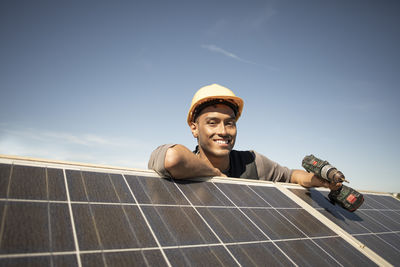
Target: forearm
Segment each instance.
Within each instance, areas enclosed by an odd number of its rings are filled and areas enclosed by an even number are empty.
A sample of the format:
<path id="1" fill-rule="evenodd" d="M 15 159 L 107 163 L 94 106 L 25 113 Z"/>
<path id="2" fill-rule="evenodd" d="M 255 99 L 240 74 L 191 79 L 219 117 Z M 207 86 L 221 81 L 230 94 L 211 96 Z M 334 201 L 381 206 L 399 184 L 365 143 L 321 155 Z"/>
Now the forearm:
<path id="1" fill-rule="evenodd" d="M 164 163 L 166 170 L 170 173 L 173 178 L 178 179 L 191 178 L 195 177 L 216 176 L 221 176 L 222 174 L 218 169 L 213 167 L 210 163 L 200 158 L 184 146 L 182 145 L 175 145 L 167 150 Z"/>
<path id="2" fill-rule="evenodd" d="M 292 175 L 291 173 L 291 178 L 290 182 L 292 183 L 296 183 L 304 187 L 324 187 L 329 188 L 331 184 L 327 181 L 318 177 L 312 173 L 309 173 L 305 171 L 301 170 L 293 170 Z"/>

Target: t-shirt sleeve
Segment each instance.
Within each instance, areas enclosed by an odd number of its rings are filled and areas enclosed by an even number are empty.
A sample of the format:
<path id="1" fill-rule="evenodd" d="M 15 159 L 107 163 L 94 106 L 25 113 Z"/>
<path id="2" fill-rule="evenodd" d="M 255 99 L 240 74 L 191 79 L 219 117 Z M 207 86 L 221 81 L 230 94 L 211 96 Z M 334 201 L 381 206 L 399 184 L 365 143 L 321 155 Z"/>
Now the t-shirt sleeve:
<path id="1" fill-rule="evenodd" d="M 293 170 L 290 169 L 282 166 L 266 157 L 265 156 L 254 151 L 255 155 L 255 161 L 256 163 L 258 176 L 260 180 L 264 180 L 278 182 L 284 182 L 288 183 L 290 182 L 290 178 Z"/>
<path id="2" fill-rule="evenodd" d="M 150 157 L 148 164 L 148 169 L 151 169 L 158 173 L 161 177 L 167 177 L 171 178 L 172 177 L 169 172 L 165 169 L 165 158 L 167 150 L 171 147 L 175 146 L 175 144 L 166 144 L 158 147 L 153 151 Z"/>

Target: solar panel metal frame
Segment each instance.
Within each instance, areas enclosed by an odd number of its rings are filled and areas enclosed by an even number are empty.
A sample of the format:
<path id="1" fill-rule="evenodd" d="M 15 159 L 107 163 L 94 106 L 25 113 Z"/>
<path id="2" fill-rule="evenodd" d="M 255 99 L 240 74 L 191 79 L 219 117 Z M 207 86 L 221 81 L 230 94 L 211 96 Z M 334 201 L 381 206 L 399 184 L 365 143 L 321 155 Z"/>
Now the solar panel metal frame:
<path id="1" fill-rule="evenodd" d="M 66 170 L 70 170 L 108 173 L 113 174 L 122 174 L 134 199 L 145 222 L 156 242 L 158 248 L 167 264 L 171 265 L 165 252 L 142 209 L 131 190 L 124 175 L 137 175 L 151 177 L 159 177 L 153 171 L 133 169 L 129 168 L 121 168 L 110 166 L 104 166 L 91 164 L 73 163 L 58 161 L 53 161 L 19 157 L 0 155 L 0 163 L 47 168 L 62 169 L 66 188 L 68 188 L 66 174 Z M 212 179 L 206 178 L 199 178 L 198 181 L 206 181 L 218 184 L 239 184 L 259 186 L 265 186 L 277 189 L 296 203 L 303 209 L 308 212 L 346 241 L 364 255 L 377 264 L 381 266 L 391 266 L 388 262 L 331 221 L 301 199 L 287 189 L 287 184 L 282 184 L 262 181 L 242 179 L 234 179 L 213 177 Z M 69 190 L 66 191 L 67 199 L 70 216 L 75 248 L 75 252 L 63 253 L 59 255 L 68 255 L 75 254 L 78 266 L 82 266 L 81 254 L 88 253 L 79 251 L 79 247 L 77 233 L 75 226 Z M 23 254 L 0 254 L 0 259 L 25 257 L 30 255 L 22 253 Z M 237 259 L 231 254 L 230 250 L 225 247 L 230 245 L 222 241 L 218 235 L 214 233 L 218 240 L 238 265 Z M 208 224 L 201 213 L 191 201 L 187 199 L 194 211 Z M 36 253 L 35 256 L 48 255 L 48 253 Z M 202 247 L 208 247 L 213 246 L 212 244 L 207 244 Z M 277 249 L 284 253 L 280 247 L 275 245 Z M 208 225 L 209 228 L 214 231 L 212 227 Z M 275 244 L 275 242 L 271 240 L 271 244 Z M 185 194 L 181 191 L 183 195 L 187 198 Z M 292 261 L 292 264 L 296 265 L 296 263 Z"/>

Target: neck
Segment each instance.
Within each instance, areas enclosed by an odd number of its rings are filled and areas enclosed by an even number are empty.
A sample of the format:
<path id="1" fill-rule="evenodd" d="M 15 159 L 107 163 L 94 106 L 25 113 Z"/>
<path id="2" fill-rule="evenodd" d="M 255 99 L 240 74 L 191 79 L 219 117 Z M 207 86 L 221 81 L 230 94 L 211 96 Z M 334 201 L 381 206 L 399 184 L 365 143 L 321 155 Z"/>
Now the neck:
<path id="1" fill-rule="evenodd" d="M 226 171 L 229 169 L 230 165 L 230 161 L 229 154 L 227 156 L 221 157 L 217 157 L 210 155 L 205 154 L 200 148 L 199 157 L 205 160 L 210 163 L 213 167 L 217 168 L 222 172 Z"/>

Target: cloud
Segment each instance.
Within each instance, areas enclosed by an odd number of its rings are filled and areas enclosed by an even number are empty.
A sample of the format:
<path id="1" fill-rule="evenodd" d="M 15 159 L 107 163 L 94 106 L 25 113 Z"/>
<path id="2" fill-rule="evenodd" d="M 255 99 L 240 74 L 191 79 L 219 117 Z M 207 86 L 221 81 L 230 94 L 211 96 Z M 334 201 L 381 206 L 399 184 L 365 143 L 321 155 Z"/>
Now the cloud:
<path id="1" fill-rule="evenodd" d="M 82 134 L 74 134 L 66 132 L 61 132 L 32 129 L 33 128 L 25 128 L 0 129 L 0 154 L 23 156 L 56 160 L 73 161 L 78 162 L 111 165 L 145 169 L 147 168 L 148 150 L 150 146 L 140 140 L 120 137 L 107 137 L 88 133 Z"/>
<path id="2" fill-rule="evenodd" d="M 272 71 L 278 71 L 279 69 L 273 66 L 270 66 L 256 63 L 242 58 L 233 53 L 230 52 L 217 46 L 212 44 L 207 44 L 209 45 L 201 45 L 202 48 L 212 52 L 215 52 L 223 55 L 227 57 L 231 58 L 240 62 L 251 64 L 267 68 Z"/>
<path id="3" fill-rule="evenodd" d="M 256 64 L 256 63 L 243 59 L 236 55 L 221 48 L 215 45 L 211 44 L 207 45 L 201 45 L 201 47 L 208 50 L 212 52 L 216 52 L 226 56 L 234 59 L 241 62 L 252 64 Z"/>

